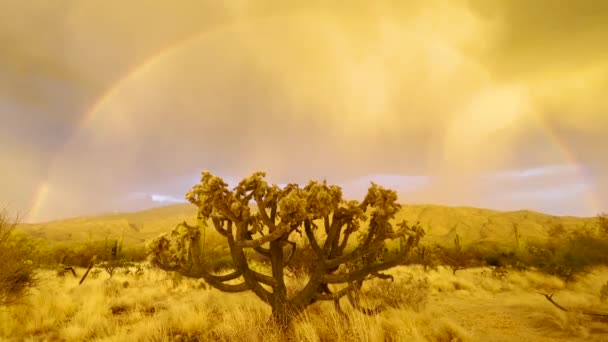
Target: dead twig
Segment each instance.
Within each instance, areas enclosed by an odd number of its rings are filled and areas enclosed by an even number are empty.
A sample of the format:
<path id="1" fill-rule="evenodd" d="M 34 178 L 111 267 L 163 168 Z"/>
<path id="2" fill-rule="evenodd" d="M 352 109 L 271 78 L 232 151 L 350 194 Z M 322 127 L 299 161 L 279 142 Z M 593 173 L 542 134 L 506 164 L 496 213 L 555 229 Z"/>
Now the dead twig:
<path id="1" fill-rule="evenodd" d="M 594 317 L 595 319 L 603 321 L 608 321 L 608 313 L 601 313 L 585 311 L 577 310 L 571 310 L 564 307 L 559 304 L 553 300 L 554 293 L 549 294 L 541 293 L 539 291 L 539 294 L 543 295 L 549 302 L 561 310 L 565 312 L 571 312 L 578 313 Z"/>

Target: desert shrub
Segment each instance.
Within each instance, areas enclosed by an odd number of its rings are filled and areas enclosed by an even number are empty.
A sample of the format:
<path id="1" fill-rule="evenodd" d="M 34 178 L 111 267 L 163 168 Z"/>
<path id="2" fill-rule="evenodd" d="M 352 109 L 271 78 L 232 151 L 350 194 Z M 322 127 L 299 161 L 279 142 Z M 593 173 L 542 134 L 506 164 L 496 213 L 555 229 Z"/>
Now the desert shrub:
<path id="1" fill-rule="evenodd" d="M 98 278 L 99 276 L 102 272 L 102 270 L 100 269 L 96 269 L 92 271 L 90 276 L 94 279 Z"/>
<path id="2" fill-rule="evenodd" d="M 110 259 L 111 244 L 115 241 L 98 240 L 86 242 L 50 243 L 38 244 L 36 251 L 36 258 L 42 266 L 53 268 L 58 264 L 64 264 L 65 266 L 82 267 L 88 267 L 93 257 L 97 255 L 97 260 L 102 261 L 106 261 Z M 121 251 L 121 257 L 126 261 L 132 263 L 145 261 L 147 254 L 145 246 L 141 245 L 132 245 L 130 246 L 124 246 Z"/>
<path id="3" fill-rule="evenodd" d="M 515 250 L 501 249 L 498 245 L 491 249 L 486 249 L 475 257 L 480 265 L 501 269 L 523 271 L 529 268 L 529 266 L 525 259 L 525 252 Z"/>
<path id="4" fill-rule="evenodd" d="M 0 216 L 0 307 L 16 303 L 26 295 L 29 289 L 33 287 L 36 283 L 35 267 L 31 257 L 31 251 L 19 243 L 24 236 L 15 235 L 14 230 L 16 226 L 15 222 L 10 221 L 6 211 L 1 211 Z"/>
<path id="5" fill-rule="evenodd" d="M 426 272 L 429 270 L 436 270 L 441 263 L 440 255 L 441 251 L 440 247 L 436 245 L 430 246 L 420 245 L 415 248 L 412 254 L 411 259 L 408 259 L 408 264 L 414 264 L 423 266 L 424 271 Z"/>
<path id="6" fill-rule="evenodd" d="M 364 291 L 363 295 L 380 301 L 381 305 L 396 308 L 408 308 L 416 311 L 420 311 L 424 309 L 427 303 L 430 289 L 430 284 L 428 278 L 418 279 L 414 279 L 412 275 L 408 277 L 400 278 L 392 282 L 384 281 L 378 281 L 370 282 L 369 290 Z"/>
<path id="7" fill-rule="evenodd" d="M 118 270 L 123 269 L 126 267 L 127 263 L 124 259 L 120 258 L 115 258 L 117 259 L 113 259 L 105 261 L 104 261 L 98 265 L 101 268 L 106 271 L 107 274 L 112 278 L 113 276 Z"/>
<path id="8" fill-rule="evenodd" d="M 507 279 L 506 278 L 508 274 L 508 270 L 507 268 L 503 266 L 504 267 L 493 267 L 492 270 L 491 275 L 494 279 L 501 280 Z"/>
<path id="9" fill-rule="evenodd" d="M 474 245 L 470 245 L 466 248 L 462 246 L 460 237 L 457 233 L 454 239 L 454 246 L 452 247 L 439 246 L 437 252 L 438 259 L 441 264 L 450 267 L 454 275 L 460 270 L 481 265 L 480 261 L 483 257 L 479 256 L 482 254 L 478 247 Z"/>
<path id="10" fill-rule="evenodd" d="M 448 248 L 444 247 L 439 249 L 439 259 L 442 264 L 450 267 L 454 275 L 455 275 L 458 270 L 462 270 L 467 268 L 476 266 L 475 258 L 473 254 L 469 250 L 456 248 Z"/>
<path id="11" fill-rule="evenodd" d="M 604 265 L 608 263 L 608 239 L 604 239 L 590 230 L 582 229 L 574 232 L 551 236 L 545 244 L 539 243 L 530 243 L 528 247 L 528 254 L 527 263 L 532 266 L 545 273 L 557 276 L 568 282 L 573 280 L 577 277 L 587 273 L 594 267 L 600 265 Z"/>
<path id="12" fill-rule="evenodd" d="M 603 213 L 599 215 L 598 216 L 598 234 L 604 238 L 608 238 L 608 215 L 607 213 Z"/>

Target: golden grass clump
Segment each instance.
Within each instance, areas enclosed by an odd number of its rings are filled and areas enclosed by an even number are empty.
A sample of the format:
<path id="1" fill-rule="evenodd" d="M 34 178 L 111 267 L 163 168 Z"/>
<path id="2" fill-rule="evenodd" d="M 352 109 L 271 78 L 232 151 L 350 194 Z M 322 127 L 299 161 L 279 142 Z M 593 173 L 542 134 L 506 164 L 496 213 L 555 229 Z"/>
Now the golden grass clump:
<path id="1" fill-rule="evenodd" d="M 26 303 L 0 311 L 0 341 L 62 341 L 265 341 L 440 341 L 547 341 L 558 340 L 581 341 L 603 341 L 608 337 L 607 326 L 596 325 L 583 315 L 560 311 L 537 293 L 549 289 L 555 290 L 555 299 L 568 308 L 591 307 L 602 309 L 598 294 L 605 282 L 608 269 L 598 269 L 567 288 L 557 278 L 531 272 L 510 272 L 503 281 L 491 277 L 487 269 L 471 269 L 458 272 L 455 277 L 449 269 L 426 272 L 419 266 L 400 266 L 391 271 L 396 281 L 377 280 L 367 281 L 362 290 L 363 304 L 390 302 L 394 306 L 376 316 L 367 316 L 353 309 L 343 301 L 344 317 L 336 312 L 332 302 L 316 303 L 294 320 L 284 336 L 267 323 L 271 308 L 261 304 L 256 296 L 250 293 L 232 294 L 201 288 L 199 280 L 184 278 L 176 284 L 172 275 L 163 271 L 151 270 L 139 276 L 115 274 L 111 281 L 105 273 L 96 279 L 89 279 L 81 285 L 72 277 L 58 278 L 53 271 L 41 271 L 40 287 L 34 288 Z M 296 289 L 305 283 L 305 279 L 290 278 L 288 287 Z M 130 282 L 128 287 L 122 286 L 125 281 Z"/>

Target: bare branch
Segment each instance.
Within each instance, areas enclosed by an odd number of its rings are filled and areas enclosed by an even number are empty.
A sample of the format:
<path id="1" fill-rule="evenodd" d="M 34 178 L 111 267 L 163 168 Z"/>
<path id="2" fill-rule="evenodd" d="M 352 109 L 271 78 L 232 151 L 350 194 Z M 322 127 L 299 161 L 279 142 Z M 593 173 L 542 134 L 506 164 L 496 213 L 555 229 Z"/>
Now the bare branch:
<path id="1" fill-rule="evenodd" d="M 538 293 L 544 296 L 549 302 L 561 310 L 565 312 L 576 312 L 582 314 L 591 316 L 596 317 L 602 321 L 608 319 L 608 313 L 586 312 L 588 311 L 575 311 L 567 309 L 559 304 L 553 300 L 553 294 Z"/>

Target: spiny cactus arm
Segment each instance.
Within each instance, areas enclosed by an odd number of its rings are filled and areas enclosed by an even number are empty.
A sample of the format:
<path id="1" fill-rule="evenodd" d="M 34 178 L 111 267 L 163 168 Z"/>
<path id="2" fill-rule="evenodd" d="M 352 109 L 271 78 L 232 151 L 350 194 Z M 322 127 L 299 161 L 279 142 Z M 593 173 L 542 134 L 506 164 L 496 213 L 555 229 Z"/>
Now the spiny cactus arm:
<path id="1" fill-rule="evenodd" d="M 271 211 L 270 218 L 271 222 L 275 222 L 277 213 L 277 205 L 276 203 L 272 203 L 271 207 Z"/>
<path id="2" fill-rule="evenodd" d="M 262 256 L 269 258 L 271 257 L 271 253 L 269 248 L 265 248 L 260 246 L 261 247 L 253 247 L 252 249 Z M 253 240 L 252 233 L 249 231 L 247 231 L 245 235 L 247 240 Z"/>
<path id="3" fill-rule="evenodd" d="M 329 215 L 324 215 L 323 218 L 324 227 L 326 235 L 329 235 L 331 225 Z"/>
<path id="4" fill-rule="evenodd" d="M 259 298 L 266 303 L 271 303 L 273 299 L 273 294 L 259 284 L 264 282 L 261 281 L 261 274 L 252 270 L 247 267 L 243 274 L 245 282 L 250 290 Z M 265 285 L 273 286 L 277 283 L 273 280 L 275 279 L 269 280 L 265 275 L 264 279 L 268 280 L 268 284 Z"/>
<path id="5" fill-rule="evenodd" d="M 344 222 L 339 216 L 339 212 L 334 213 L 334 217 L 331 223 L 328 236 L 327 237 L 322 248 L 322 255 L 325 260 L 328 257 L 331 251 L 331 249 L 337 246 L 341 231 L 344 226 Z"/>
<path id="6" fill-rule="evenodd" d="M 364 266 L 364 267 L 354 271 L 346 273 L 330 274 L 325 274 L 322 278 L 322 282 L 327 283 L 343 283 L 356 281 L 363 280 L 370 274 L 386 270 L 399 265 L 403 259 L 400 257 L 396 257 L 378 264 Z"/>
<path id="7" fill-rule="evenodd" d="M 228 228 L 224 228 L 223 225 L 222 221 L 218 218 L 216 217 L 212 217 L 212 222 L 215 229 L 219 234 L 225 237 L 227 237 L 231 232 L 232 221 L 228 221 Z"/>
<path id="8" fill-rule="evenodd" d="M 191 226 L 179 224 L 170 235 L 164 234 L 150 242 L 149 246 L 151 259 L 150 260 L 152 264 L 166 271 L 173 271 L 178 272 L 187 277 L 196 278 L 202 278 L 210 285 L 222 291 L 229 292 L 242 292 L 248 290 L 248 286 L 244 283 L 238 284 L 225 284 L 225 282 L 237 279 L 243 274 L 242 270 L 237 269 L 232 273 L 225 275 L 216 275 L 212 274 L 206 270 L 202 261 L 202 256 L 198 242 L 200 235 L 199 231 Z"/>
<path id="9" fill-rule="evenodd" d="M 402 253 L 407 254 L 420 239 L 424 235 L 424 231 L 418 225 L 411 227 L 408 226 L 406 221 L 399 224 L 400 228 L 397 232 L 383 232 L 381 237 L 378 236 L 376 230 L 372 229 L 361 243 L 353 250 L 336 258 L 330 259 L 327 263 L 328 267 L 337 267 L 342 264 L 355 260 L 367 254 L 371 254 L 382 247 L 380 244 L 372 244 L 373 241 L 392 240 L 408 236 L 407 242 Z"/>
<path id="10" fill-rule="evenodd" d="M 346 231 L 345 229 L 344 235 L 340 244 L 335 254 L 333 254 L 329 255 L 333 258 L 337 255 L 342 255 L 348 243 L 350 237 L 352 233 L 352 230 L 347 229 Z"/>
<path id="11" fill-rule="evenodd" d="M 219 209 L 222 215 L 223 215 L 229 220 L 235 223 L 241 222 L 241 220 L 238 216 L 234 214 L 227 204 L 223 201 L 219 200 L 215 200 L 214 203 L 215 207 Z"/>
<path id="12" fill-rule="evenodd" d="M 336 300 L 341 298 L 348 294 L 348 293 L 357 289 L 355 283 L 353 282 L 344 288 L 336 292 L 326 291 L 330 293 L 316 293 L 313 297 L 317 300 L 325 301 Z"/>
<path id="13" fill-rule="evenodd" d="M 316 238 L 312 229 L 312 222 L 309 220 L 305 220 L 307 221 L 304 221 L 305 232 L 311 246 L 316 255 L 320 257 L 322 256 L 322 251 L 320 246 Z"/>
<path id="14" fill-rule="evenodd" d="M 383 270 L 396 266 L 395 263 L 398 264 L 408 255 L 413 246 L 417 244 L 420 239 L 424 234 L 424 231 L 417 225 L 410 228 L 404 220 L 400 225 L 401 229 L 395 233 L 385 233 L 385 239 L 393 239 L 408 236 L 407 242 L 404 247 L 396 257 L 383 263 L 376 265 L 371 265 L 369 269 L 365 268 L 361 269 L 359 273 L 354 273 L 353 278 L 347 281 L 351 281 L 360 278 L 362 274 L 374 274 Z M 365 241 L 353 251 L 337 258 L 332 259 L 327 262 L 327 267 L 330 268 L 337 267 L 342 264 L 356 260 L 367 255 L 371 255 L 380 249 L 382 245 L 378 243 L 372 243 L 368 239 L 372 234 L 370 233 Z M 335 276 L 330 274 L 328 277 Z M 382 239 L 373 241 L 381 241 Z M 345 275 L 347 279 L 349 277 Z"/>
<path id="15" fill-rule="evenodd" d="M 373 239 L 374 235 L 372 234 L 368 234 L 363 242 L 350 252 L 331 259 L 327 261 L 327 266 L 330 268 L 337 267 L 342 264 L 355 260 L 361 257 L 366 254 L 370 254 L 381 247 L 373 249 L 371 243 Z"/>
<path id="16" fill-rule="evenodd" d="M 261 283 L 272 287 L 277 282 L 271 277 L 252 270 L 247 265 L 244 254 L 240 251 L 234 250 L 236 254 L 235 272 L 232 273 L 234 279 L 239 276 L 244 277 L 244 282 L 238 285 L 238 289 L 246 288 L 243 291 L 251 290 L 260 298 L 265 302 L 269 302 L 271 297 L 271 293 L 265 290 L 260 284 Z M 224 292 L 242 292 L 240 291 L 229 291 L 231 285 L 226 286 L 227 284 L 217 282 L 217 280 L 225 280 L 220 276 L 215 276 L 206 271 L 200 257 L 201 254 L 198 245 L 192 245 L 193 253 L 199 257 L 195 259 L 201 276 L 210 285 Z M 229 244 L 234 244 L 233 240 L 229 238 Z M 233 255 L 233 261 L 234 259 L 235 255 Z"/>
<path id="17" fill-rule="evenodd" d="M 304 307 L 309 304 L 315 302 L 315 296 L 323 290 L 322 277 L 325 270 L 322 266 L 316 269 L 310 277 L 308 283 L 292 298 L 291 303 L 294 307 Z"/>
<path id="18" fill-rule="evenodd" d="M 273 286 L 276 284 L 276 281 L 271 277 L 255 271 L 249 268 L 247 260 L 242 248 L 237 248 L 237 243 L 234 239 L 231 233 L 228 237 L 228 244 L 231 251 L 231 255 L 236 269 L 241 271 L 246 281 L 253 287 L 252 290 L 256 289 L 260 289 L 266 291 L 257 283 L 260 282 L 266 285 Z M 243 229 L 244 224 L 240 224 L 240 228 L 236 228 L 239 230 Z M 260 290 L 260 294 L 264 293 Z"/>
<path id="19" fill-rule="evenodd" d="M 218 280 L 216 275 L 215 277 L 209 273 L 205 272 L 200 272 L 202 273 L 194 274 L 194 278 L 202 278 L 211 286 L 221 291 L 234 293 L 239 292 L 245 292 L 249 290 L 249 286 L 244 282 L 237 284 L 227 284 L 224 282 L 228 280 Z M 181 272 L 184 276 L 188 276 L 188 273 Z"/>
<path id="20" fill-rule="evenodd" d="M 269 234 L 256 239 L 249 240 L 241 238 L 242 234 L 237 234 L 237 240 L 235 246 L 238 248 L 253 248 L 260 247 L 266 243 L 280 239 L 286 233 L 290 231 L 289 225 L 285 224 L 279 224 L 273 232 Z"/>
<path id="21" fill-rule="evenodd" d="M 249 270 L 255 279 L 257 281 L 263 284 L 270 286 L 274 286 L 276 285 L 276 281 L 273 277 L 257 272 L 253 270 L 249 269 Z"/>
<path id="22" fill-rule="evenodd" d="M 260 299 L 267 303 L 272 302 L 272 293 L 266 290 L 260 283 L 270 286 L 274 286 L 276 283 L 275 279 L 269 276 L 260 273 L 250 269 L 244 252 L 242 248 L 238 248 L 235 246 L 236 242 L 231 234 L 228 234 L 227 239 L 235 269 L 241 271 L 244 279 L 249 289 L 255 293 Z"/>
<path id="23" fill-rule="evenodd" d="M 260 247 L 256 247 L 252 249 L 261 255 L 265 257 L 266 257 L 270 258 L 271 256 L 270 250 L 267 248 Z"/>
<path id="24" fill-rule="evenodd" d="M 291 251 L 288 257 L 285 258 L 285 265 L 288 265 L 291 261 L 293 257 L 295 254 L 297 248 L 297 244 L 294 242 L 287 240 L 286 239 L 285 243 L 291 246 Z"/>
<path id="25" fill-rule="evenodd" d="M 259 214 L 262 219 L 262 222 L 267 226 L 268 226 L 271 231 L 275 228 L 275 218 L 273 218 L 269 217 L 266 210 L 267 210 L 266 204 L 260 195 L 255 195 L 254 197 L 257 205 Z M 276 206 L 275 208 L 275 217 L 276 215 Z"/>
<path id="26" fill-rule="evenodd" d="M 201 268 L 193 269 L 186 269 L 177 265 L 168 265 L 157 261 L 153 261 L 154 265 L 166 271 L 173 272 L 178 272 L 186 277 L 199 279 L 202 278 L 210 285 L 224 292 L 245 292 L 249 289 L 245 282 L 238 284 L 225 284 L 226 281 L 234 280 L 241 276 L 241 272 L 238 270 L 226 275 L 214 275 Z"/>

